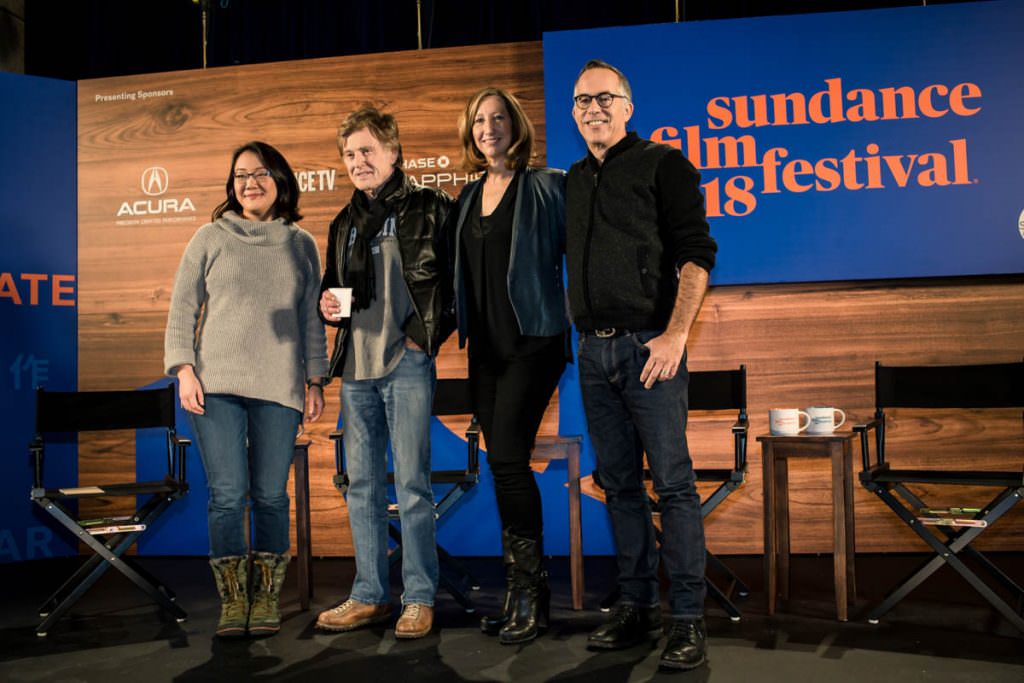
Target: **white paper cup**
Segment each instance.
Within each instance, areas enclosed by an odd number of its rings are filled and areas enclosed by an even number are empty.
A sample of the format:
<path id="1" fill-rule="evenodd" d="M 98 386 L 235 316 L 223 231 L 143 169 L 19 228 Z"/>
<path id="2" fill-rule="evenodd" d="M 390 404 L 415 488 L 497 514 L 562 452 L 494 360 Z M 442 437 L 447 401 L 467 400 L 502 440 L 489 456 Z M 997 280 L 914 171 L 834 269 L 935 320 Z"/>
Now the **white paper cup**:
<path id="1" fill-rule="evenodd" d="M 340 313 L 333 316 L 334 320 L 350 317 L 351 313 L 352 288 L 342 287 L 333 287 L 328 289 L 335 298 L 339 301 L 341 308 Z"/>

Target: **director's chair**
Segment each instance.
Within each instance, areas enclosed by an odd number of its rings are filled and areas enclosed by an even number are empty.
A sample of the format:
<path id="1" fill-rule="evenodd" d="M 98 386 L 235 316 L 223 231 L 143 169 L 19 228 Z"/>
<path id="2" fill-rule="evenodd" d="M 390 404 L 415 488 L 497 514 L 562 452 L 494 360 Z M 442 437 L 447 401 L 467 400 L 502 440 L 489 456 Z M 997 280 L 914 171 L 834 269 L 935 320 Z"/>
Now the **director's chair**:
<path id="1" fill-rule="evenodd" d="M 875 362 L 876 409 L 873 421 L 853 427 L 859 436 L 862 455 L 861 483 L 891 509 L 936 554 L 895 587 L 867 616 L 873 624 L 944 564 L 953 568 L 1017 629 L 1024 632 L 1024 621 L 1019 610 L 1024 590 L 971 544 L 978 536 L 992 526 L 1018 503 L 1024 493 L 1024 467 L 1011 471 L 980 471 L 969 468 L 973 454 L 966 448 L 959 458 L 964 467 L 954 470 L 894 469 L 886 459 L 887 409 L 956 409 L 979 412 L 985 409 L 1024 407 L 1024 362 L 980 365 L 890 367 Z M 977 489 L 997 489 L 994 498 L 953 507 L 939 507 L 928 504 L 924 499 L 927 494 L 913 492 L 910 487 L 921 488 L 927 489 L 935 486 L 970 487 L 965 495 L 978 495 Z M 1018 602 L 1018 610 L 1014 608 L 963 562 L 962 557 L 969 557 Z M 874 432 L 875 460 L 871 463 L 869 435 Z"/>
<path id="2" fill-rule="evenodd" d="M 31 499 L 94 553 L 38 610 L 44 619 L 36 629 L 37 636 L 45 636 L 53 626 L 112 565 L 180 622 L 188 616 L 175 602 L 175 594 L 123 554 L 169 506 L 188 491 L 185 451 L 190 441 L 177 435 L 175 429 L 175 392 L 173 384 L 157 390 L 84 392 L 53 392 L 38 388 L 36 394 L 36 432 L 29 449 L 33 459 L 34 477 Z M 163 479 L 154 481 L 48 488 L 44 486 L 44 463 L 47 443 L 67 442 L 80 432 L 147 429 L 162 429 L 166 436 L 166 473 Z M 82 519 L 69 509 L 69 505 L 84 498 L 130 497 L 135 500 L 135 512 L 127 516 Z"/>

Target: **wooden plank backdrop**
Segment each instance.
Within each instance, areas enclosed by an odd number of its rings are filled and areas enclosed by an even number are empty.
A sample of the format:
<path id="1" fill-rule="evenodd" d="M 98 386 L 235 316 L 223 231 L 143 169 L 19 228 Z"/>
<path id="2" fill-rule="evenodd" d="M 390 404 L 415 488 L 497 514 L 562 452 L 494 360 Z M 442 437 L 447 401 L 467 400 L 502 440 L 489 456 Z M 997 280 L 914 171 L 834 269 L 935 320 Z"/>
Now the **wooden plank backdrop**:
<path id="1" fill-rule="evenodd" d="M 457 118 L 469 94 L 483 85 L 497 84 L 518 94 L 537 128 L 542 163 L 545 137 L 541 43 L 537 42 L 346 57 L 86 81 L 79 83 L 79 386 L 85 390 L 141 387 L 162 377 L 163 330 L 174 276 L 184 245 L 222 199 L 231 149 L 249 139 L 262 139 L 280 148 L 298 173 L 314 177 L 314 188 L 302 195 L 303 226 L 316 236 L 323 255 L 329 221 L 353 191 L 335 146 L 336 126 L 346 114 L 368 101 L 385 107 L 398 118 L 405 158 L 422 166 L 407 171 L 456 195 L 466 180 L 436 177 L 458 172 Z M 1001 362 L 1024 356 L 1024 282 L 1020 278 L 723 287 L 710 291 L 690 344 L 690 368 L 697 370 L 747 366 L 752 435 L 767 432 L 767 408 L 831 404 L 845 409 L 851 421 L 868 418 L 872 410 L 872 365 L 876 359 L 891 363 Z M 937 421 L 898 413 L 890 431 L 894 459 L 935 467 L 958 459 L 952 438 L 969 440 L 982 454 L 964 467 L 1019 467 L 1023 461 L 1019 412 L 982 422 L 956 415 Z M 337 390 L 328 390 L 326 418 L 309 427 L 314 554 L 351 555 L 345 505 L 331 484 L 334 452 L 327 436 L 339 411 Z M 707 523 L 709 546 L 717 553 L 761 553 L 760 455 L 751 438 L 749 480 Z M 827 464 L 791 464 L 794 552 L 828 551 L 831 530 Z M 882 505 L 857 486 L 858 549 L 866 551 L 918 550 L 924 548 Z M 80 441 L 80 482 L 84 485 L 134 475 L 131 440 L 114 435 Z M 699 465 L 725 465 L 732 459 L 728 423 L 693 414 L 690 429 L 691 449 Z M 986 536 L 989 548 L 1024 549 L 1024 514 L 1019 511 Z M 465 374 L 465 355 L 449 339 L 437 363 L 441 378 Z M 165 168 L 168 183 L 163 194 L 148 197 L 142 190 L 144 170 Z M 191 203 L 195 210 L 125 215 L 123 207 L 160 210 L 160 199 Z M 541 429 L 546 435 L 557 432 L 557 395 Z M 124 444 L 117 457 L 99 457 L 99 449 L 111 443 Z M 139 92 L 174 91 L 169 95 L 140 98 Z"/>

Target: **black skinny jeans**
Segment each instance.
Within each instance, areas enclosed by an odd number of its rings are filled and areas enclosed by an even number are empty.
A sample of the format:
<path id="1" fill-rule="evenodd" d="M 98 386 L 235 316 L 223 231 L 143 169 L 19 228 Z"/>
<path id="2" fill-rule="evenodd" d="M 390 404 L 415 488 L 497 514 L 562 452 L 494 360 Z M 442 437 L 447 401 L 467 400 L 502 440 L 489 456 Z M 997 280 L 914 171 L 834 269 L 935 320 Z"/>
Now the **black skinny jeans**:
<path id="1" fill-rule="evenodd" d="M 546 345 L 537 353 L 504 361 L 491 359 L 473 359 L 471 353 L 470 374 L 478 415 L 486 443 L 487 458 L 494 480 L 498 509 L 502 527 L 514 535 L 541 541 L 543 528 L 541 496 L 530 466 L 530 455 L 539 426 L 566 364 L 563 339 L 559 334 L 556 343 Z"/>

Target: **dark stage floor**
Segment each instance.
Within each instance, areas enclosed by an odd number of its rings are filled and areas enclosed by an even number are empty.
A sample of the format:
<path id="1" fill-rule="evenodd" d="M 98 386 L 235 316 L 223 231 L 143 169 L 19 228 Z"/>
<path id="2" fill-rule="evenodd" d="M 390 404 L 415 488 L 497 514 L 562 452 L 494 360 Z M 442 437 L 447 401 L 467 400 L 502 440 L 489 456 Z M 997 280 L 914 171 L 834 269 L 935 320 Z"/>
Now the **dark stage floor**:
<path id="1" fill-rule="evenodd" d="M 1014 631 L 958 576 L 944 568 L 878 625 L 867 624 L 859 613 L 923 558 L 902 556 L 860 556 L 857 567 L 860 600 L 848 624 L 834 621 L 830 556 L 793 558 L 793 600 L 773 617 L 766 617 L 759 557 L 728 558 L 730 564 L 754 589 L 750 597 L 738 602 L 744 618 L 734 624 L 709 600 L 710 664 L 690 673 L 658 672 L 657 663 L 662 643 L 615 652 L 592 653 L 585 648 L 586 634 L 604 619 L 596 606 L 612 583 L 614 568 L 610 558 L 588 558 L 586 611 L 571 611 L 566 559 L 550 561 L 553 593 L 552 631 L 532 643 L 517 647 L 502 646 L 477 630 L 479 614 L 497 607 L 502 570 L 494 558 L 466 561 L 484 585 L 475 595 L 478 614 L 467 614 L 446 594 L 439 595 L 434 633 L 418 641 L 396 641 L 391 629 L 376 628 L 345 634 L 319 634 L 312 629 L 317 612 L 344 598 L 354 569 L 351 560 L 326 559 L 315 562 L 315 599 L 310 612 L 299 611 L 293 566 L 283 595 L 285 620 L 281 634 L 264 640 L 219 641 L 212 638 L 218 611 L 213 582 L 204 558 L 148 558 L 142 564 L 176 591 L 190 618 L 180 625 L 163 614 L 121 575 L 111 570 L 45 638 L 35 637 L 36 606 L 71 573 L 78 561 L 60 560 L 0 565 L 0 681 L 231 681 L 260 680 L 400 683 L 404 681 L 637 681 L 660 680 L 717 681 L 902 681 L 1024 682 L 1024 635 Z M 1024 554 L 998 556 L 997 562 L 1013 576 L 1024 576 Z"/>

